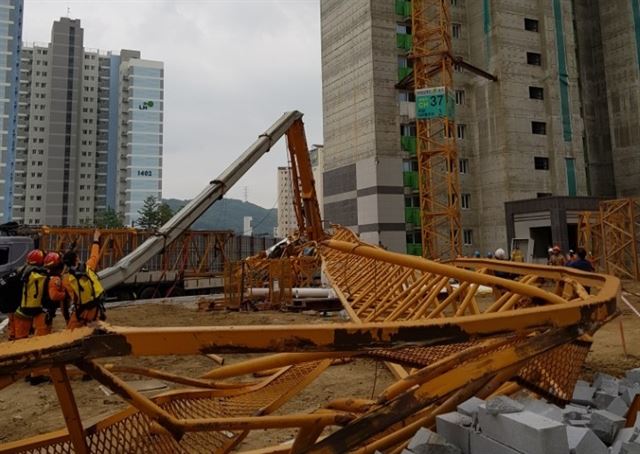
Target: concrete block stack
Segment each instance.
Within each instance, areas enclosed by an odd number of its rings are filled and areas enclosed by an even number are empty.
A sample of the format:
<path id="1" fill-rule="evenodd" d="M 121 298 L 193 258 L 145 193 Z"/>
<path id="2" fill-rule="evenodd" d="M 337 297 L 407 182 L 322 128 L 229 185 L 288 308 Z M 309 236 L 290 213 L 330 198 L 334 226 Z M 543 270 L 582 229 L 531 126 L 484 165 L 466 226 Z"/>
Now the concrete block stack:
<path id="1" fill-rule="evenodd" d="M 440 415 L 436 418 L 437 434 L 422 428 L 403 454 L 434 454 L 438 453 L 485 454 L 640 454 L 640 413 L 637 418 L 636 427 L 624 428 L 627 414 L 635 396 L 640 394 L 640 368 L 628 371 L 622 379 L 601 373 L 595 375 L 593 383 L 578 381 L 574 391 L 572 403 L 562 408 L 540 399 L 535 399 L 527 395 L 517 396 L 513 399 L 501 395 L 486 401 L 474 397 L 459 405 L 457 411 Z"/>

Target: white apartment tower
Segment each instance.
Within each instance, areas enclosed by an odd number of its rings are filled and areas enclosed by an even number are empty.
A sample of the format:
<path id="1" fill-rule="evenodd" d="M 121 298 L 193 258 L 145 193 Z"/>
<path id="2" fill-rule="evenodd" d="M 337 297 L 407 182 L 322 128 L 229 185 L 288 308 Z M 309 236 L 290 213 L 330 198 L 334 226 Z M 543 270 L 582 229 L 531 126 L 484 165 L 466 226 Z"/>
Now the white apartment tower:
<path id="1" fill-rule="evenodd" d="M 278 167 L 277 183 L 278 187 L 277 216 L 276 236 L 282 238 L 292 234 L 297 230 L 297 224 L 293 204 L 293 192 L 291 176 L 291 169 L 288 167 Z"/>
<path id="2" fill-rule="evenodd" d="M 126 224 L 134 222 L 142 200 L 149 195 L 161 198 L 163 63 L 140 59 L 140 52 L 123 50 L 118 54 L 85 49 L 80 20 L 62 18 L 53 24 L 51 44 L 24 46 L 21 58 L 20 97 L 12 214 L 15 221 L 35 225 L 91 225 L 96 215 L 110 208 L 124 215 Z M 135 68 L 152 68 L 150 81 Z M 133 116 L 139 105 L 141 113 Z"/>

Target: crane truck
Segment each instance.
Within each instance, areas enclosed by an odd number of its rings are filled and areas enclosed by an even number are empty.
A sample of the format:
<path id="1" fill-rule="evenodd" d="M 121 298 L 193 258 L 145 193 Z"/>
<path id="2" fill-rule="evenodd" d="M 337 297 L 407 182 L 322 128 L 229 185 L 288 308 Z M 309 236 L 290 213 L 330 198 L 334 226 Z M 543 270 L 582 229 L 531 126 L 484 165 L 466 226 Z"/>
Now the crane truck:
<path id="1" fill-rule="evenodd" d="M 158 230 L 147 234 L 144 240 L 127 254 L 109 266 L 102 268 L 98 274 L 104 288 L 112 293 L 126 289 L 125 295 L 132 296 L 130 289 L 133 284 L 140 288 L 151 288 L 159 282 L 157 270 L 149 270 L 147 265 L 157 257 L 166 262 L 178 262 L 183 256 L 185 264 L 189 259 L 188 246 L 173 248 L 184 252 L 171 256 L 172 245 L 182 238 L 182 244 L 186 244 L 185 237 L 193 234 L 188 232 L 189 227 L 210 207 L 224 196 L 233 186 L 282 136 L 286 136 L 291 166 L 294 200 L 294 210 L 301 235 L 311 240 L 320 240 L 324 235 L 305 135 L 301 112 L 293 111 L 284 114 L 227 168 Z M 34 237 L 22 235 L 16 225 L 5 225 L 5 235 L 0 237 L 0 275 L 23 264 L 28 251 L 34 247 Z M 165 284 L 181 279 L 181 286 L 173 285 L 174 295 L 186 290 L 198 290 L 222 287 L 219 276 L 198 276 L 188 285 L 182 268 L 182 274 L 174 270 L 175 278 L 165 269 L 161 270 Z M 209 236 L 219 239 L 224 232 L 210 232 Z M 216 247 L 214 253 L 219 253 L 224 261 L 224 248 Z M 262 250 L 272 246 L 263 240 Z M 152 296 L 148 290 L 137 296 Z M 42 245 L 38 247 L 51 247 L 51 241 L 49 245 Z"/>

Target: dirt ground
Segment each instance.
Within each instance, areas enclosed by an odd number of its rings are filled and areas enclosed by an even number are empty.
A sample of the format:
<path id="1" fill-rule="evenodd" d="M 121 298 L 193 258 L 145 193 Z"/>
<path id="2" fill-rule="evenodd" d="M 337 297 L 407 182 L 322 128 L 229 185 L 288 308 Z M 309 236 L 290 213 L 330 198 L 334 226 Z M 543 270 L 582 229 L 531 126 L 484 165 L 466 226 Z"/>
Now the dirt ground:
<path id="1" fill-rule="evenodd" d="M 329 316 L 274 312 L 197 312 L 195 307 L 163 304 L 111 308 L 108 312 L 109 322 L 115 325 L 147 326 L 231 325 L 290 324 L 343 322 L 337 313 Z M 0 391 L 0 443 L 63 428 L 64 423 L 52 385 L 46 383 L 35 387 L 21 381 Z M 309 386 L 281 408 L 277 413 L 309 410 L 336 398 L 348 396 L 366 398 L 374 396 L 392 382 L 392 377 L 385 367 L 366 360 L 357 360 L 346 364 L 332 366 Z M 620 376 L 626 370 L 640 366 L 640 318 L 621 303 L 622 315 L 604 327 L 596 334 L 593 348 L 587 359 L 582 377 L 589 380 L 597 370 Z M 83 420 L 90 423 L 126 406 L 118 396 L 106 396 L 95 381 L 82 381 L 78 377 L 73 379 L 73 389 Z M 217 366 L 211 359 L 202 356 L 181 357 L 105 359 L 102 363 L 136 364 L 195 377 Z M 245 449 L 274 444 L 290 439 L 294 432 L 282 430 L 253 433 L 240 447 Z M 247 359 L 250 355 L 223 355 L 227 364 Z M 640 282 L 625 282 L 624 287 L 629 291 L 640 294 Z M 626 295 L 634 307 L 640 312 L 640 297 Z M 622 346 L 620 326 L 623 328 L 627 352 L 626 356 Z M 57 328 L 62 330 L 62 321 L 59 316 L 54 323 Z M 131 381 L 140 378 L 123 376 Z"/>

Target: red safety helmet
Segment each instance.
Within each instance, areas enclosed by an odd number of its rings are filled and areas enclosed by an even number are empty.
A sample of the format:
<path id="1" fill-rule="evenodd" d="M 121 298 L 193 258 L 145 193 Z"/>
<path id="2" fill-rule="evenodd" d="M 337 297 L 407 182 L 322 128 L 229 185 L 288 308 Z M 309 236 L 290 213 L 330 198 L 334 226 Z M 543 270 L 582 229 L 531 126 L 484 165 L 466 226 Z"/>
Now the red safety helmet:
<path id="1" fill-rule="evenodd" d="M 50 268 L 55 267 L 61 264 L 62 260 L 60 254 L 57 252 L 51 252 L 47 253 L 44 259 L 44 266 Z"/>
<path id="2" fill-rule="evenodd" d="M 44 261 L 44 254 L 43 250 L 35 249 L 30 251 L 27 255 L 26 260 L 28 265 L 42 266 Z"/>

